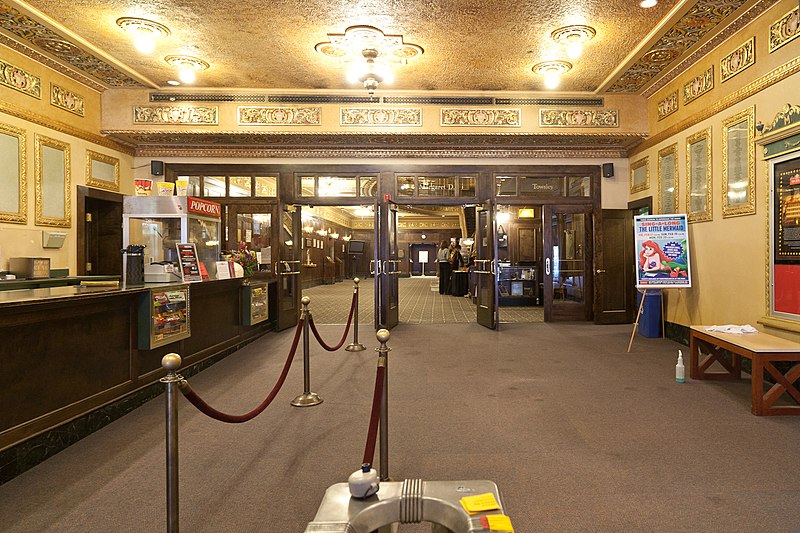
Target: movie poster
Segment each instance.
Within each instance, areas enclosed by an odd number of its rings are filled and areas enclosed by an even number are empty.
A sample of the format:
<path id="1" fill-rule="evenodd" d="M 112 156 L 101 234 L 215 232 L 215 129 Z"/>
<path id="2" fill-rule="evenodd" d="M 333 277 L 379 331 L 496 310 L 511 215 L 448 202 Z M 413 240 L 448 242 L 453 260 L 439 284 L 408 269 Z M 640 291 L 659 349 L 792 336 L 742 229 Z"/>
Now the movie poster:
<path id="1" fill-rule="evenodd" d="M 637 288 L 672 288 L 691 287 L 688 230 L 687 218 L 685 214 L 671 214 L 669 215 L 646 215 L 634 217 L 634 223 L 637 266 Z"/>

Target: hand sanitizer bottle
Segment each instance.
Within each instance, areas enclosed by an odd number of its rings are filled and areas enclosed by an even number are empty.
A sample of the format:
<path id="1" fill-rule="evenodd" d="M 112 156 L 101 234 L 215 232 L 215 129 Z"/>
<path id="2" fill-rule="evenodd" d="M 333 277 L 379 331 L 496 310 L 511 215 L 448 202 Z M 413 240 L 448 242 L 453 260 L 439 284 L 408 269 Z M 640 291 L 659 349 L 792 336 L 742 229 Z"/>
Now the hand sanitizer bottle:
<path id="1" fill-rule="evenodd" d="M 677 363 L 675 369 L 675 376 L 676 382 L 681 383 L 685 382 L 685 369 L 683 361 L 682 354 L 681 350 L 678 350 L 678 356 Z"/>

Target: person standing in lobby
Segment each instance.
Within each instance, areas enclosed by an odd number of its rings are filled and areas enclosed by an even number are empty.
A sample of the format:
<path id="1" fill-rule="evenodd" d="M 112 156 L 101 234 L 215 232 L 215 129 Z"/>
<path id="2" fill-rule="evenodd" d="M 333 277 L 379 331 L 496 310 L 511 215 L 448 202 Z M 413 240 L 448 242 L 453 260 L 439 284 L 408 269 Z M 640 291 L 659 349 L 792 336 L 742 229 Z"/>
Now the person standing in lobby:
<path id="1" fill-rule="evenodd" d="M 450 262 L 450 253 L 448 241 L 443 240 L 437 253 L 437 261 L 439 269 L 439 294 L 449 294 L 449 289 L 451 273 Z"/>

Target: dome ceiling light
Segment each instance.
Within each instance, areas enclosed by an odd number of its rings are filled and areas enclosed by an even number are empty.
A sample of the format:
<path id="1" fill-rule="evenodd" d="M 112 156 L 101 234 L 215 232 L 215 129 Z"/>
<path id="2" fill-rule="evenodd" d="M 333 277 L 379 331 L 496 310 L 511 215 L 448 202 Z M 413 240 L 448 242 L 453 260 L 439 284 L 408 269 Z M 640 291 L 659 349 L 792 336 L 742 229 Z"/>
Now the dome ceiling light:
<path id="1" fill-rule="evenodd" d="M 391 83 L 392 79 L 391 65 L 403 65 L 424 53 L 423 48 L 415 44 L 403 42 L 403 35 L 387 35 L 380 29 L 370 26 L 359 25 L 347 28 L 343 34 L 327 34 L 330 40 L 316 44 L 315 50 L 323 55 L 352 65 L 348 73 L 348 79 L 352 82 L 360 82 L 371 96 L 380 83 Z"/>
<path id="2" fill-rule="evenodd" d="M 553 61 L 547 61 L 539 63 L 533 66 L 532 70 L 535 74 L 543 76 L 545 87 L 549 89 L 554 89 L 558 87 L 561 75 L 569 72 L 572 68 L 572 64 L 568 62 L 559 60 L 555 60 Z"/>
<path id="3" fill-rule="evenodd" d="M 568 57 L 575 59 L 581 56 L 583 48 L 588 41 L 595 37 L 596 33 L 595 29 L 589 26 L 583 25 L 570 25 L 554 30 L 551 34 L 552 39 L 561 45 L 565 46 Z"/>
<path id="4" fill-rule="evenodd" d="M 116 20 L 116 24 L 122 29 L 132 35 L 136 49 L 142 53 L 149 54 L 155 50 L 156 42 L 158 38 L 168 37 L 171 33 L 167 27 L 157 22 L 145 19 L 133 17 L 121 17 Z"/>
<path id="5" fill-rule="evenodd" d="M 166 63 L 178 69 L 178 77 L 182 83 L 190 84 L 194 82 L 196 77 L 196 72 L 206 70 L 210 67 L 209 63 L 201 59 L 195 57 L 182 55 L 168 55 L 163 59 Z"/>

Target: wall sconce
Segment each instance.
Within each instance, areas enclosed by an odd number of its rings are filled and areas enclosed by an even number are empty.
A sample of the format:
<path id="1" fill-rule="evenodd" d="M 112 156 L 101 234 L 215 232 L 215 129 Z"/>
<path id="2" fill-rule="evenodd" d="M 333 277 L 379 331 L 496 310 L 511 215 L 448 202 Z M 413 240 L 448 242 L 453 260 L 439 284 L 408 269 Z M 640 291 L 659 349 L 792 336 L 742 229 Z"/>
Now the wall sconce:
<path id="1" fill-rule="evenodd" d="M 342 240 L 346 242 L 351 240 L 352 237 L 353 236 L 349 234 L 342 237 Z"/>
<path id="2" fill-rule="evenodd" d="M 557 88 L 560 83 L 560 76 L 572 69 L 572 64 L 568 62 L 559 60 L 555 60 L 538 63 L 532 67 L 532 70 L 535 74 L 544 76 L 544 83 L 546 88 L 551 89 Z"/>

